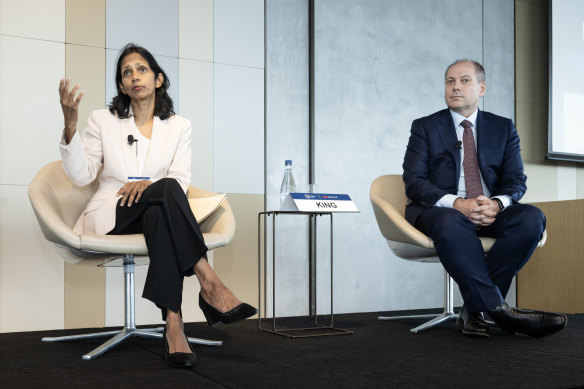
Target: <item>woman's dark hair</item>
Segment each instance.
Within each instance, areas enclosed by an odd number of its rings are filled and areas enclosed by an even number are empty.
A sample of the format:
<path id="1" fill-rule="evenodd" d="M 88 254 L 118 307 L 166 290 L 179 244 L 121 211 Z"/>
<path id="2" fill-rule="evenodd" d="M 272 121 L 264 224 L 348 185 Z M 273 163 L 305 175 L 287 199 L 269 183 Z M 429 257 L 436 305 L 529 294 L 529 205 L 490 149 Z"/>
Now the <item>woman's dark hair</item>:
<path id="1" fill-rule="evenodd" d="M 155 98 L 154 115 L 163 120 L 167 119 L 175 114 L 173 107 L 173 102 L 167 91 L 170 86 L 169 80 L 166 74 L 159 65 L 151 53 L 143 47 L 138 46 L 133 43 L 128 43 L 122 50 L 118 58 L 116 68 L 115 82 L 117 90 L 117 96 L 114 97 L 108 107 L 111 113 L 122 119 L 129 117 L 130 97 L 123 93 L 120 87 L 122 80 L 122 76 L 121 65 L 124 58 L 131 53 L 138 53 L 147 61 L 150 68 L 154 73 L 156 78 L 161 73 L 164 79 L 162 84 L 155 92 Z"/>

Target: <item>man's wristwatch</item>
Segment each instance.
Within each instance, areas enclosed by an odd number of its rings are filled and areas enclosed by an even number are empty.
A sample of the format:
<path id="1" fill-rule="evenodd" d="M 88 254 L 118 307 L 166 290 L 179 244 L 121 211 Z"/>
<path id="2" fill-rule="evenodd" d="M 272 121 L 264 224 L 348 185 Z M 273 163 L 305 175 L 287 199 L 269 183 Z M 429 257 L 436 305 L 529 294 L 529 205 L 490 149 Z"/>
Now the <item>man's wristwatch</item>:
<path id="1" fill-rule="evenodd" d="M 501 212 L 504 208 L 503 202 L 501 201 L 502 200 L 496 197 L 492 197 L 491 200 L 496 201 L 500 209 Z"/>

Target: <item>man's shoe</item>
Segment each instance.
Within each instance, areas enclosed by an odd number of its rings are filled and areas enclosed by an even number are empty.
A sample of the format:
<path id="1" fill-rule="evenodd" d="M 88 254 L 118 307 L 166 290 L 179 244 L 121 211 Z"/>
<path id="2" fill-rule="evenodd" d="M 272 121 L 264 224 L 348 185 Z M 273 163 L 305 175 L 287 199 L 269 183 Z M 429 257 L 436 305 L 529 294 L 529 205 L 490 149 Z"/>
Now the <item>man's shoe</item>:
<path id="1" fill-rule="evenodd" d="M 488 312 L 491 317 L 497 326 L 508 332 L 522 333 L 534 337 L 543 337 L 551 335 L 563 329 L 567 323 L 567 316 L 563 314 L 548 312 L 515 308 L 510 306 L 504 300 L 501 305 Z"/>
<path id="2" fill-rule="evenodd" d="M 462 333 L 469 336 L 482 337 L 489 337 L 489 326 L 483 318 L 481 313 L 468 312 L 464 304 L 459 312 L 459 316 L 457 320 L 457 323 L 462 330 Z"/>

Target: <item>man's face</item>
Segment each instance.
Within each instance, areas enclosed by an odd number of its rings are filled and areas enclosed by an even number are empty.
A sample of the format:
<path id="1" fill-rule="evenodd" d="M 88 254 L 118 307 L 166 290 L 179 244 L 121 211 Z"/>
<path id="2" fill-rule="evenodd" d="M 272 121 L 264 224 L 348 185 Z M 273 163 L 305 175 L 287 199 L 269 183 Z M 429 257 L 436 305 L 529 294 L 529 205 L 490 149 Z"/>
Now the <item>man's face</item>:
<path id="1" fill-rule="evenodd" d="M 466 117 L 473 113 L 477 109 L 479 98 L 485 94 L 486 89 L 484 81 L 478 80 L 474 64 L 470 62 L 462 62 L 452 66 L 447 72 L 445 82 L 445 102 L 450 109 Z"/>

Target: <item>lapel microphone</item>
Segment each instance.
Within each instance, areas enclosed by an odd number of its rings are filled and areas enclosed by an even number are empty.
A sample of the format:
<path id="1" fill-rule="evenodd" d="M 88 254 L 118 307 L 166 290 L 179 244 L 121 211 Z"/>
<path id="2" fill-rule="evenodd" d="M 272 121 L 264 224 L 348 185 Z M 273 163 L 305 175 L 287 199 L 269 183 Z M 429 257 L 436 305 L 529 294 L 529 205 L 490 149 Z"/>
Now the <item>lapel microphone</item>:
<path id="1" fill-rule="evenodd" d="M 455 146 L 456 149 L 462 149 L 462 141 L 459 140 L 459 142 L 458 140 Z M 131 135 L 127 138 L 130 140 Z"/>
<path id="2" fill-rule="evenodd" d="M 136 155 L 137 157 L 138 149 L 138 144 L 137 146 L 138 139 L 136 139 L 132 136 L 134 135 L 128 135 L 127 139 L 130 146 L 132 146 L 135 141 L 136 143 Z"/>
<path id="3" fill-rule="evenodd" d="M 136 139 L 132 136 L 134 135 L 128 135 L 127 140 L 128 140 L 128 144 L 131 146 L 132 146 L 134 142 L 138 142 L 138 139 Z"/>

